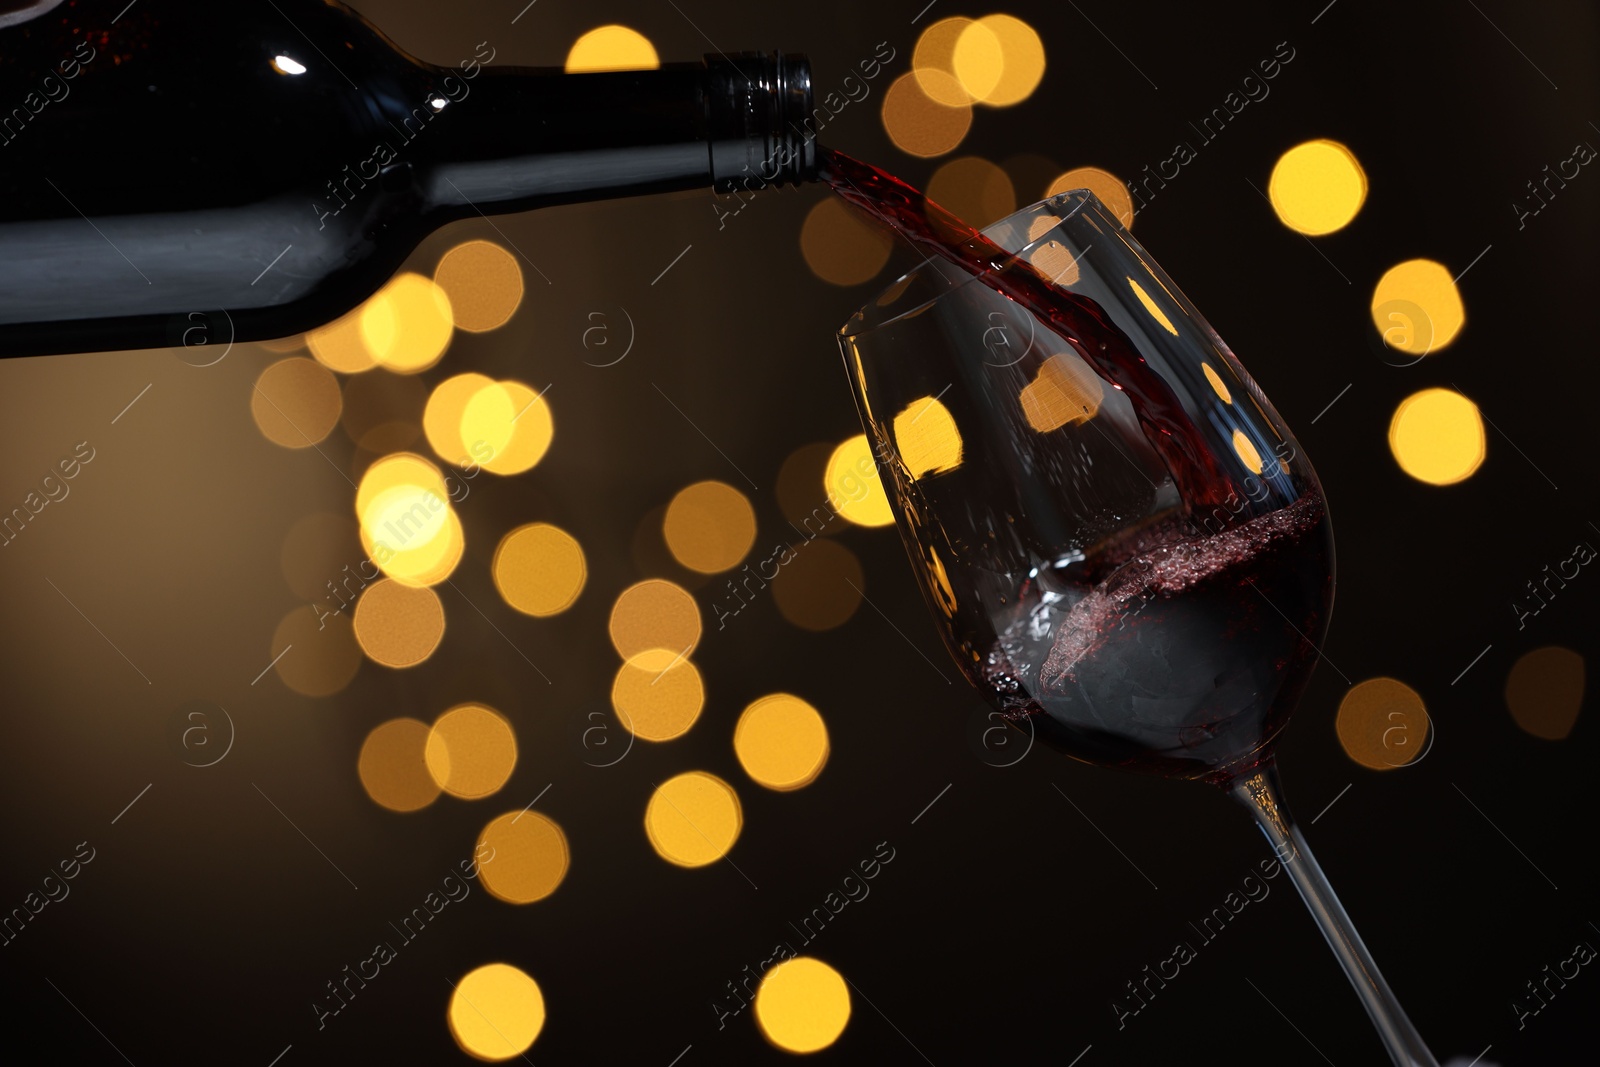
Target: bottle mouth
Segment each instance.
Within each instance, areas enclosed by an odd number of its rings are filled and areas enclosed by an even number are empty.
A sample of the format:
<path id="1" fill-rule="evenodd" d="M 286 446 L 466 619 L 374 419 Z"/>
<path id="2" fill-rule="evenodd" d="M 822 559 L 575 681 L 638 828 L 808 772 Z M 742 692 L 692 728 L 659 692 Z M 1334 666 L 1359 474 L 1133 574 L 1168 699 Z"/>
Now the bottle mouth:
<path id="1" fill-rule="evenodd" d="M 706 55 L 705 64 L 713 76 L 709 138 L 714 189 L 722 193 L 815 181 L 818 175 L 816 133 L 806 127 L 814 106 L 810 65 L 805 55 L 773 51 Z"/>

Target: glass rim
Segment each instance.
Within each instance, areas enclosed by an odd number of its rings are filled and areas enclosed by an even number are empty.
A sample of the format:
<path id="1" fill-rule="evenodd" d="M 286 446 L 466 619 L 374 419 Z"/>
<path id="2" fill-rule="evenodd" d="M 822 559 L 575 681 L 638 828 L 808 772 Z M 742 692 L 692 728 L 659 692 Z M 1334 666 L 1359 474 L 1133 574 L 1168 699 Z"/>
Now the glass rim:
<path id="1" fill-rule="evenodd" d="M 847 339 L 861 336 L 889 326 L 920 312 L 972 284 L 979 282 L 993 272 L 993 267 L 967 276 L 936 295 L 880 321 L 871 320 L 870 312 L 891 302 L 890 294 L 909 285 L 912 279 L 928 270 L 935 261 L 927 259 L 896 278 L 855 311 L 838 330 L 839 339 Z M 1048 238 L 1050 234 L 1091 204 L 1099 207 L 1102 213 L 1109 214 L 1092 190 L 1083 188 L 1064 191 L 1022 207 L 980 229 L 985 236 L 1044 206 L 1068 200 L 1074 201 L 1072 208 L 1058 217 L 1055 226 L 1025 243 L 1014 255 L 1020 257 L 1032 246 Z"/>

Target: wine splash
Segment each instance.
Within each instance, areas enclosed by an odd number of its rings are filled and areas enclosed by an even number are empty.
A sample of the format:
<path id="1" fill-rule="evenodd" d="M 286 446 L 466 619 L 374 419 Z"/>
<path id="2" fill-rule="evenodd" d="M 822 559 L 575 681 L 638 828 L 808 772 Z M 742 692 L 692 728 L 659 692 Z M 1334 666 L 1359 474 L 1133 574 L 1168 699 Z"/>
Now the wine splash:
<path id="1" fill-rule="evenodd" d="M 1144 433 L 1168 469 L 1188 510 L 1216 509 L 1230 499 L 1242 498 L 1231 476 L 1218 465 L 1170 385 L 1152 369 L 1127 336 L 1093 300 L 1054 285 L 1025 260 L 1008 252 L 912 187 L 884 171 L 835 150 L 820 149 L 820 178 L 846 201 L 908 240 L 920 253 L 948 261 L 1025 308 L 1069 344 L 1099 375 L 1129 396 Z"/>

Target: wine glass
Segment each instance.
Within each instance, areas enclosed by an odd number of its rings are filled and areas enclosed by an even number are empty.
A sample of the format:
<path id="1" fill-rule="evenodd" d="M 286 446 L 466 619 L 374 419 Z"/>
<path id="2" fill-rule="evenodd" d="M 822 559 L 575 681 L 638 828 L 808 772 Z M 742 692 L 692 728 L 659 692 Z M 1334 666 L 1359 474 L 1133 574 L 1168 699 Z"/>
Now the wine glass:
<path id="1" fill-rule="evenodd" d="M 999 713 L 1075 759 L 1220 786 L 1248 806 L 1344 968 L 1397 1065 L 1436 1067 L 1436 1063 L 1385 982 L 1281 800 L 1272 749 L 1317 660 L 1333 602 L 1334 550 L 1326 506 L 1315 472 L 1280 416 L 1214 331 L 1142 247 L 1092 193 L 1074 190 L 1025 208 L 984 230 L 987 269 L 977 274 L 935 257 L 901 278 L 844 324 L 839 339 L 863 421 L 915 571 L 946 645 L 967 678 Z"/>

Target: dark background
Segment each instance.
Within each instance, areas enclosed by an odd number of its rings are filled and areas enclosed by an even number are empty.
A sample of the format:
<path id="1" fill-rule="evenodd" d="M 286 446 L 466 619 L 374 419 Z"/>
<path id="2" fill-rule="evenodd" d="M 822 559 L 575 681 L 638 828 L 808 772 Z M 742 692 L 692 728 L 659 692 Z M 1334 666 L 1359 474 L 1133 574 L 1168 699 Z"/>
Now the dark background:
<path id="1" fill-rule="evenodd" d="M 559 208 L 497 221 L 539 267 L 516 319 L 495 334 L 458 336 L 430 382 L 468 368 L 552 387 L 556 445 L 530 474 L 477 487 L 462 509 L 469 545 L 456 580 L 504 634 L 444 592 L 450 630 L 432 661 L 408 673 L 370 665 L 337 697 L 304 699 L 262 670 L 275 623 L 297 603 L 278 572 L 279 545 L 299 517 L 349 510 L 349 487 L 322 457 L 266 443 L 247 414 L 251 382 L 276 355 L 250 345 L 203 372 L 160 350 L 0 362 L 0 502 L 10 508 L 80 439 L 98 449 L 71 492 L 0 554 L 3 870 L 0 907 L 9 910 L 84 839 L 98 851 L 70 889 L 1 951 L 12 1062 L 261 1064 L 380 1062 L 466 1062 L 443 1022 L 450 980 L 494 958 L 516 963 L 541 983 L 550 1015 L 529 1062 L 678 1064 L 778 1062 L 746 1011 L 720 1030 L 710 1002 L 884 841 L 896 859 L 807 949 L 856 986 L 852 1023 L 819 1063 L 1069 1063 L 1227 1062 L 1377 1064 L 1384 1056 L 1354 994 L 1283 878 L 1120 1032 L 1110 1005 L 1269 853 L 1243 811 L 1210 789 L 1096 769 L 1038 750 L 1008 769 L 986 765 L 968 736 L 980 706 L 944 656 L 893 531 L 852 528 L 837 535 L 863 560 L 869 604 L 837 631 L 811 634 L 785 623 L 767 596 L 719 633 L 701 585 L 708 708 L 691 734 L 601 769 L 584 764 L 573 724 L 605 704 L 616 660 L 604 626 L 615 593 L 643 576 L 685 579 L 639 529 L 684 484 L 717 477 L 750 493 L 764 545 L 785 528 L 772 486 L 792 451 L 860 432 L 832 332 L 897 269 L 847 291 L 815 279 L 799 254 L 799 226 L 822 189 L 765 193 L 720 231 L 710 192 Z M 1322 863 L 1402 1001 L 1440 1059 L 1519 1065 L 1585 1060 L 1600 978 L 1588 968 L 1520 1030 L 1511 1004 L 1529 979 L 1599 937 L 1593 900 L 1593 721 L 1556 743 L 1525 735 L 1507 714 L 1503 684 L 1516 657 L 1548 644 L 1595 656 L 1595 578 L 1584 574 L 1520 632 L 1509 604 L 1530 577 L 1598 537 L 1587 438 L 1595 401 L 1595 226 L 1600 180 L 1587 169 L 1521 231 L 1510 203 L 1579 141 L 1598 143 L 1596 8 L 1583 3 L 1043 3 L 1003 4 L 1040 31 L 1050 69 L 1027 103 L 980 113 L 960 153 L 1139 174 L 1285 40 L 1297 58 L 1137 219 L 1136 234 L 1239 355 L 1312 455 L 1332 506 L 1339 551 L 1338 607 L 1324 653 L 1350 678 L 1399 677 L 1428 702 L 1437 744 L 1420 764 L 1380 774 L 1350 762 L 1333 733 L 1342 677 L 1320 668 L 1280 748 L 1288 796 L 1306 822 L 1351 785 L 1309 832 Z M 754 47 L 806 51 L 824 89 L 887 39 L 899 53 L 882 82 L 906 69 L 919 27 L 937 17 L 993 10 L 910 3 L 539 2 L 512 26 L 523 0 L 447 4 L 371 0 L 355 5 L 412 53 L 448 65 L 489 39 L 503 64 L 559 65 L 578 34 L 612 20 L 641 30 L 667 61 Z M 468 854 L 482 822 L 549 787 L 538 806 L 567 830 L 574 863 L 553 898 L 517 909 L 478 893 L 450 909 L 320 1033 L 309 1003 Z M 443 799 L 411 817 L 380 810 L 361 791 L 354 759 L 368 729 L 399 714 L 426 719 L 466 698 L 491 702 L 516 724 L 522 756 L 508 787 L 485 804 Z M 1489 247 L 1461 282 L 1469 322 L 1452 348 L 1407 368 L 1383 359 L 1369 323 L 1370 287 L 1391 264 L 1423 255 L 1459 271 Z M 1384 443 L 1394 405 L 1417 389 L 1456 384 L 1492 422 L 1485 466 L 1463 484 L 1435 489 L 1401 474 Z M 639 825 L 653 782 L 692 767 L 719 773 L 740 791 L 746 825 L 729 863 L 682 871 L 654 856 Z M 1372 192 L 1354 224 L 1314 244 L 1282 227 L 1259 192 L 1282 151 L 1314 136 L 1346 142 L 1366 167 Z M 800 693 L 827 717 L 834 754 L 818 782 L 793 794 L 767 793 L 743 777 L 728 740 L 741 707 L 778 689 Z M 589 585 L 573 610 L 549 621 L 517 616 L 494 596 L 487 562 L 501 531 L 537 519 L 574 532 L 589 555 Z M 229 759 L 205 770 L 185 766 L 169 745 L 173 709 L 194 698 L 228 707 L 239 732 Z M 893 149 L 873 101 L 845 110 L 823 140 L 922 183 L 937 166 Z M 615 368 L 585 365 L 586 312 L 621 306 L 637 324 L 637 348 Z M 452 243 L 496 232 L 476 220 L 435 236 L 413 258 L 425 272 Z M 1034 163 L 1014 162 L 1022 203 L 1042 195 Z M 324 449 L 347 470 L 364 460 L 336 433 Z M 327 863 L 261 797 L 266 793 L 327 856 Z M 107 420 L 148 382 L 154 388 L 114 426 Z M 689 243 L 693 250 L 655 287 L 649 282 Z"/>

